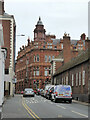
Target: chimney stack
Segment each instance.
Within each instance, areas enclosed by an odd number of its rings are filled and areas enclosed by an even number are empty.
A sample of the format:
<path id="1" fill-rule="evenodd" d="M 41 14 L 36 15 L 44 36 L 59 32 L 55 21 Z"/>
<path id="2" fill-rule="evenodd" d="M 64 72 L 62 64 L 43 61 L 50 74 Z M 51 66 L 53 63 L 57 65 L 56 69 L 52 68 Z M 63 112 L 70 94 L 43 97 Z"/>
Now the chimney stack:
<path id="1" fill-rule="evenodd" d="M 0 0 L 0 15 L 3 15 L 5 11 L 4 10 L 4 0 Z"/>
<path id="2" fill-rule="evenodd" d="M 90 41 L 88 37 L 87 36 L 87 40 L 85 40 L 85 47 L 86 51 L 88 49 L 90 49 Z"/>
<path id="3" fill-rule="evenodd" d="M 69 62 L 71 58 L 71 46 L 69 33 L 67 36 L 66 32 L 63 37 L 63 50 L 64 62 L 65 63 Z"/>
<path id="4" fill-rule="evenodd" d="M 86 36 L 84 32 L 81 36 L 81 40 L 85 40 L 86 38 Z"/>
<path id="5" fill-rule="evenodd" d="M 27 40 L 28 42 L 28 47 L 30 44 L 30 38 L 29 36 Z"/>

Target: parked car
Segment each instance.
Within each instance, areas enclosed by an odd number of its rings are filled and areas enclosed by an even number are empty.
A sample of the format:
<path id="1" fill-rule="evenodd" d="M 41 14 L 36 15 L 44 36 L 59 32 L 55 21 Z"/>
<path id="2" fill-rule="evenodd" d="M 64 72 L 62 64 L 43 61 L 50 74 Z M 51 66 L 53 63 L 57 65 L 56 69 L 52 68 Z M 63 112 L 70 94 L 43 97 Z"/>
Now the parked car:
<path id="1" fill-rule="evenodd" d="M 44 97 L 44 90 L 42 89 L 40 93 L 42 97 L 43 95 Z"/>
<path id="2" fill-rule="evenodd" d="M 18 91 L 17 90 L 17 94 L 20 94 L 22 92 Z"/>
<path id="3" fill-rule="evenodd" d="M 25 88 L 24 92 L 23 93 L 23 97 L 29 96 L 33 96 L 33 98 L 35 94 L 32 88 Z"/>
<path id="4" fill-rule="evenodd" d="M 51 85 L 48 89 L 48 91 L 46 95 L 46 97 L 47 99 L 51 99 L 51 95 L 54 91 L 54 86 L 56 85 Z"/>
<path id="5" fill-rule="evenodd" d="M 50 88 L 51 84 L 47 84 L 45 87 L 44 92 L 44 97 L 47 97 L 47 93 L 49 88 Z"/>
<path id="6" fill-rule="evenodd" d="M 21 94 L 23 94 L 23 91 L 21 91 Z"/>
<path id="7" fill-rule="evenodd" d="M 72 93 L 71 86 L 69 85 L 56 85 L 54 88 L 54 90 L 52 94 L 51 95 L 51 100 L 55 100 L 53 101 L 57 102 L 57 100 L 64 101 L 64 102 L 69 101 L 67 102 L 72 103 Z"/>
<path id="8" fill-rule="evenodd" d="M 40 89 L 38 87 L 37 92 L 37 93 L 35 94 L 40 95 Z"/>
<path id="9" fill-rule="evenodd" d="M 34 93 L 37 94 L 37 90 L 34 90 Z"/>

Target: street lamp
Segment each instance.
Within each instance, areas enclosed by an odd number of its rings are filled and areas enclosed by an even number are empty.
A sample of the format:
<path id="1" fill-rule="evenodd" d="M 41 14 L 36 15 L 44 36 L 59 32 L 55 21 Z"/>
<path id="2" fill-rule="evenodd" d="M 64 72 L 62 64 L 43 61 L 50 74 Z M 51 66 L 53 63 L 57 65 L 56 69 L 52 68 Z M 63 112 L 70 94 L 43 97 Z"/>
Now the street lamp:
<path id="1" fill-rule="evenodd" d="M 19 34 L 21 35 L 15 35 L 18 36 L 26 36 L 23 34 Z"/>
<path id="2" fill-rule="evenodd" d="M 26 35 L 22 34 L 17 34 L 16 37 L 24 37 Z M 15 60 L 16 58 L 16 50 L 15 52 Z M 15 51 L 16 49 L 16 42 L 15 44 Z M 23 60 L 19 60 L 22 62 L 23 62 Z M 15 64 L 14 67 L 15 69 Z M 16 38 L 15 37 L 15 39 L 16 39 Z M 19 84 L 20 84 L 20 83 L 19 82 Z"/>

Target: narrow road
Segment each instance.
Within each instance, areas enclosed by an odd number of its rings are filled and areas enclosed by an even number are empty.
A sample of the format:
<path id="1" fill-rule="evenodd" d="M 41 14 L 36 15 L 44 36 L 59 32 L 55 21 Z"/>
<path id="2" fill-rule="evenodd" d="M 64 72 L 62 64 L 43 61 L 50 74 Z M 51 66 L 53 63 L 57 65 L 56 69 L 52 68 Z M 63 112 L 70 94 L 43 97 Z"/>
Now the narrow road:
<path id="1" fill-rule="evenodd" d="M 21 95 L 15 95 L 15 97 L 8 99 L 5 103 L 2 110 L 2 117 L 5 118 L 34 118 L 36 120 L 42 120 L 42 118 L 54 118 L 52 119 L 59 118 L 88 118 L 88 106 L 83 105 L 76 103 L 73 102 L 72 104 L 68 103 L 55 103 L 40 96 L 30 97 L 24 97 Z"/>

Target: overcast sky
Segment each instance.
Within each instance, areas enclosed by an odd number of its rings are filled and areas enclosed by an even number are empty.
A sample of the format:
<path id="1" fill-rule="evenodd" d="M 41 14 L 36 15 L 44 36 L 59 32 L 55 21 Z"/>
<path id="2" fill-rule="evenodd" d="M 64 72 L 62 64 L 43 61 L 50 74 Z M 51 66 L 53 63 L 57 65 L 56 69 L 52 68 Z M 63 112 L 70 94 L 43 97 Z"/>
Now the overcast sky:
<path id="1" fill-rule="evenodd" d="M 80 39 L 80 35 L 83 33 L 87 33 L 85 34 L 88 35 L 88 0 L 4 0 L 5 4 L 5 11 L 6 13 L 14 15 L 16 23 L 16 33 L 17 35 L 21 34 L 25 34 L 25 37 L 16 36 L 16 53 L 18 52 L 19 48 L 27 43 L 27 40 L 28 36 L 33 40 L 34 35 L 33 32 L 34 29 L 40 16 L 46 30 L 46 34 L 55 34 L 56 36 L 56 38 L 62 38 L 64 33 L 65 32 L 69 33 L 71 37 L 71 39 Z"/>

